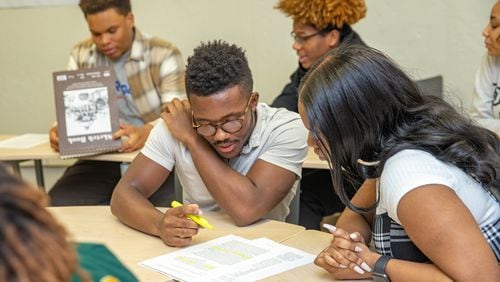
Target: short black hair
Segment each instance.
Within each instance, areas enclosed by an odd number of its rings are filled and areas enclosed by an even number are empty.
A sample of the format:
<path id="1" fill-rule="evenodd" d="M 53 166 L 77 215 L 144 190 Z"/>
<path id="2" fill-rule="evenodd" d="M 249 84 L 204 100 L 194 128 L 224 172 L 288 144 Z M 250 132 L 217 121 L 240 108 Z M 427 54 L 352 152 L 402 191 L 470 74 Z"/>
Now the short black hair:
<path id="1" fill-rule="evenodd" d="M 253 90 L 253 83 L 252 74 L 247 61 L 244 50 L 236 45 L 225 42 L 221 40 L 216 40 L 207 43 L 203 43 L 198 47 L 194 49 L 194 54 L 187 59 L 186 74 L 185 78 L 186 90 L 188 95 L 208 96 L 238 85 L 245 94 L 250 94 Z"/>
<path id="2" fill-rule="evenodd" d="M 122 15 L 128 15 L 131 11 L 131 5 L 130 0 L 80 0 L 79 4 L 80 8 L 84 14 L 84 16 L 91 15 L 104 11 L 110 8 L 114 8 L 118 13 Z"/>

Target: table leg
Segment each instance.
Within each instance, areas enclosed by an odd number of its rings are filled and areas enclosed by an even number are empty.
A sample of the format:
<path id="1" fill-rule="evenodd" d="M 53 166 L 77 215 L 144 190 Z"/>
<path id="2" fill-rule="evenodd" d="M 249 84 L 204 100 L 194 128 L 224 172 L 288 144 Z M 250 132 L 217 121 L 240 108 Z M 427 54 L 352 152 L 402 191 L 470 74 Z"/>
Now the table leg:
<path id="1" fill-rule="evenodd" d="M 34 160 L 35 170 L 37 184 L 41 190 L 45 191 L 44 176 L 42 162 L 42 160 Z"/>

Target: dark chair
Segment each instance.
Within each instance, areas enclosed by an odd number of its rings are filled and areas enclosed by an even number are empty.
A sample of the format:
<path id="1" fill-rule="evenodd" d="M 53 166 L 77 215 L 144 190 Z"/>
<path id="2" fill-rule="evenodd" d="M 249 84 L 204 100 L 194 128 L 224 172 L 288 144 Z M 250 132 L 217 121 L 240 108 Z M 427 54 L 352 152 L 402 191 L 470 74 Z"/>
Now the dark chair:
<path id="1" fill-rule="evenodd" d="M 439 75 L 437 76 L 415 81 L 418 86 L 422 89 L 423 93 L 427 95 L 431 95 L 439 97 L 443 97 L 443 76 Z"/>

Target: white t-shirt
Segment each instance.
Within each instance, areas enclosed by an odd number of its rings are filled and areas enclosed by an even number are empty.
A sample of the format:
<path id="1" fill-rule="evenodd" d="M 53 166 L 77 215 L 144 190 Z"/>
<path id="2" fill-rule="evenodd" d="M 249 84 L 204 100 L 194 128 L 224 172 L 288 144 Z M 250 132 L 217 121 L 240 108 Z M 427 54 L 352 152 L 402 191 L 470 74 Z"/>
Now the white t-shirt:
<path id="1" fill-rule="evenodd" d="M 471 117 L 475 119 L 480 125 L 500 135 L 500 84 L 499 86 L 500 78 L 500 58 L 490 56 L 486 53 L 483 57 L 479 68 L 476 74 L 474 87 L 471 113 Z"/>
<path id="2" fill-rule="evenodd" d="M 257 121 L 254 129 L 248 141 L 244 146 L 241 153 L 238 157 L 229 160 L 228 165 L 235 170 L 244 175 L 248 172 L 257 159 L 260 159 L 293 172 L 300 180 L 302 165 L 307 153 L 307 132 L 298 114 L 282 108 L 278 109 L 259 103 L 257 107 Z M 210 194 L 197 171 L 190 154 L 186 147 L 171 135 L 162 119 L 152 130 L 146 143 L 141 152 L 147 157 L 170 171 L 175 167 L 180 182 L 183 188 L 183 202 L 188 203 L 197 203 L 203 210 L 216 210 L 220 208 Z M 271 211 L 264 217 L 283 221 L 289 213 L 289 204 L 296 192 L 298 179 L 287 196 Z"/>
<path id="3" fill-rule="evenodd" d="M 387 160 L 379 180 L 380 190 L 380 201 L 376 213 L 381 214 L 387 212 L 389 217 L 401 225 L 401 223 L 397 215 L 397 208 L 400 201 L 403 196 L 410 191 L 422 185 L 435 184 L 439 184 L 447 186 L 454 190 L 458 196 L 470 211 L 480 227 L 488 224 L 492 224 L 500 218 L 500 207 L 497 201 L 476 181 L 467 174 L 457 167 L 439 160 L 430 154 L 426 152 L 418 150 L 404 150 L 399 152 Z"/>

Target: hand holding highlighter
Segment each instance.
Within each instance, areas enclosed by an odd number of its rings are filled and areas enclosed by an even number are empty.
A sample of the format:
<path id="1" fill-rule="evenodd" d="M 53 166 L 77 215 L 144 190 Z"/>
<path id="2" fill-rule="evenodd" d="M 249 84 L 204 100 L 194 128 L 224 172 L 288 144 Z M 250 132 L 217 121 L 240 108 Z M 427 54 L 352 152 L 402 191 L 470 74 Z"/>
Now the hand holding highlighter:
<path id="1" fill-rule="evenodd" d="M 205 228 L 214 229 L 214 228 L 204 217 L 197 215 L 188 214 L 185 216 L 189 218 L 192 220 L 200 226 Z M 183 206 L 184 205 L 176 201 L 172 201 L 171 206 L 174 208 Z"/>

